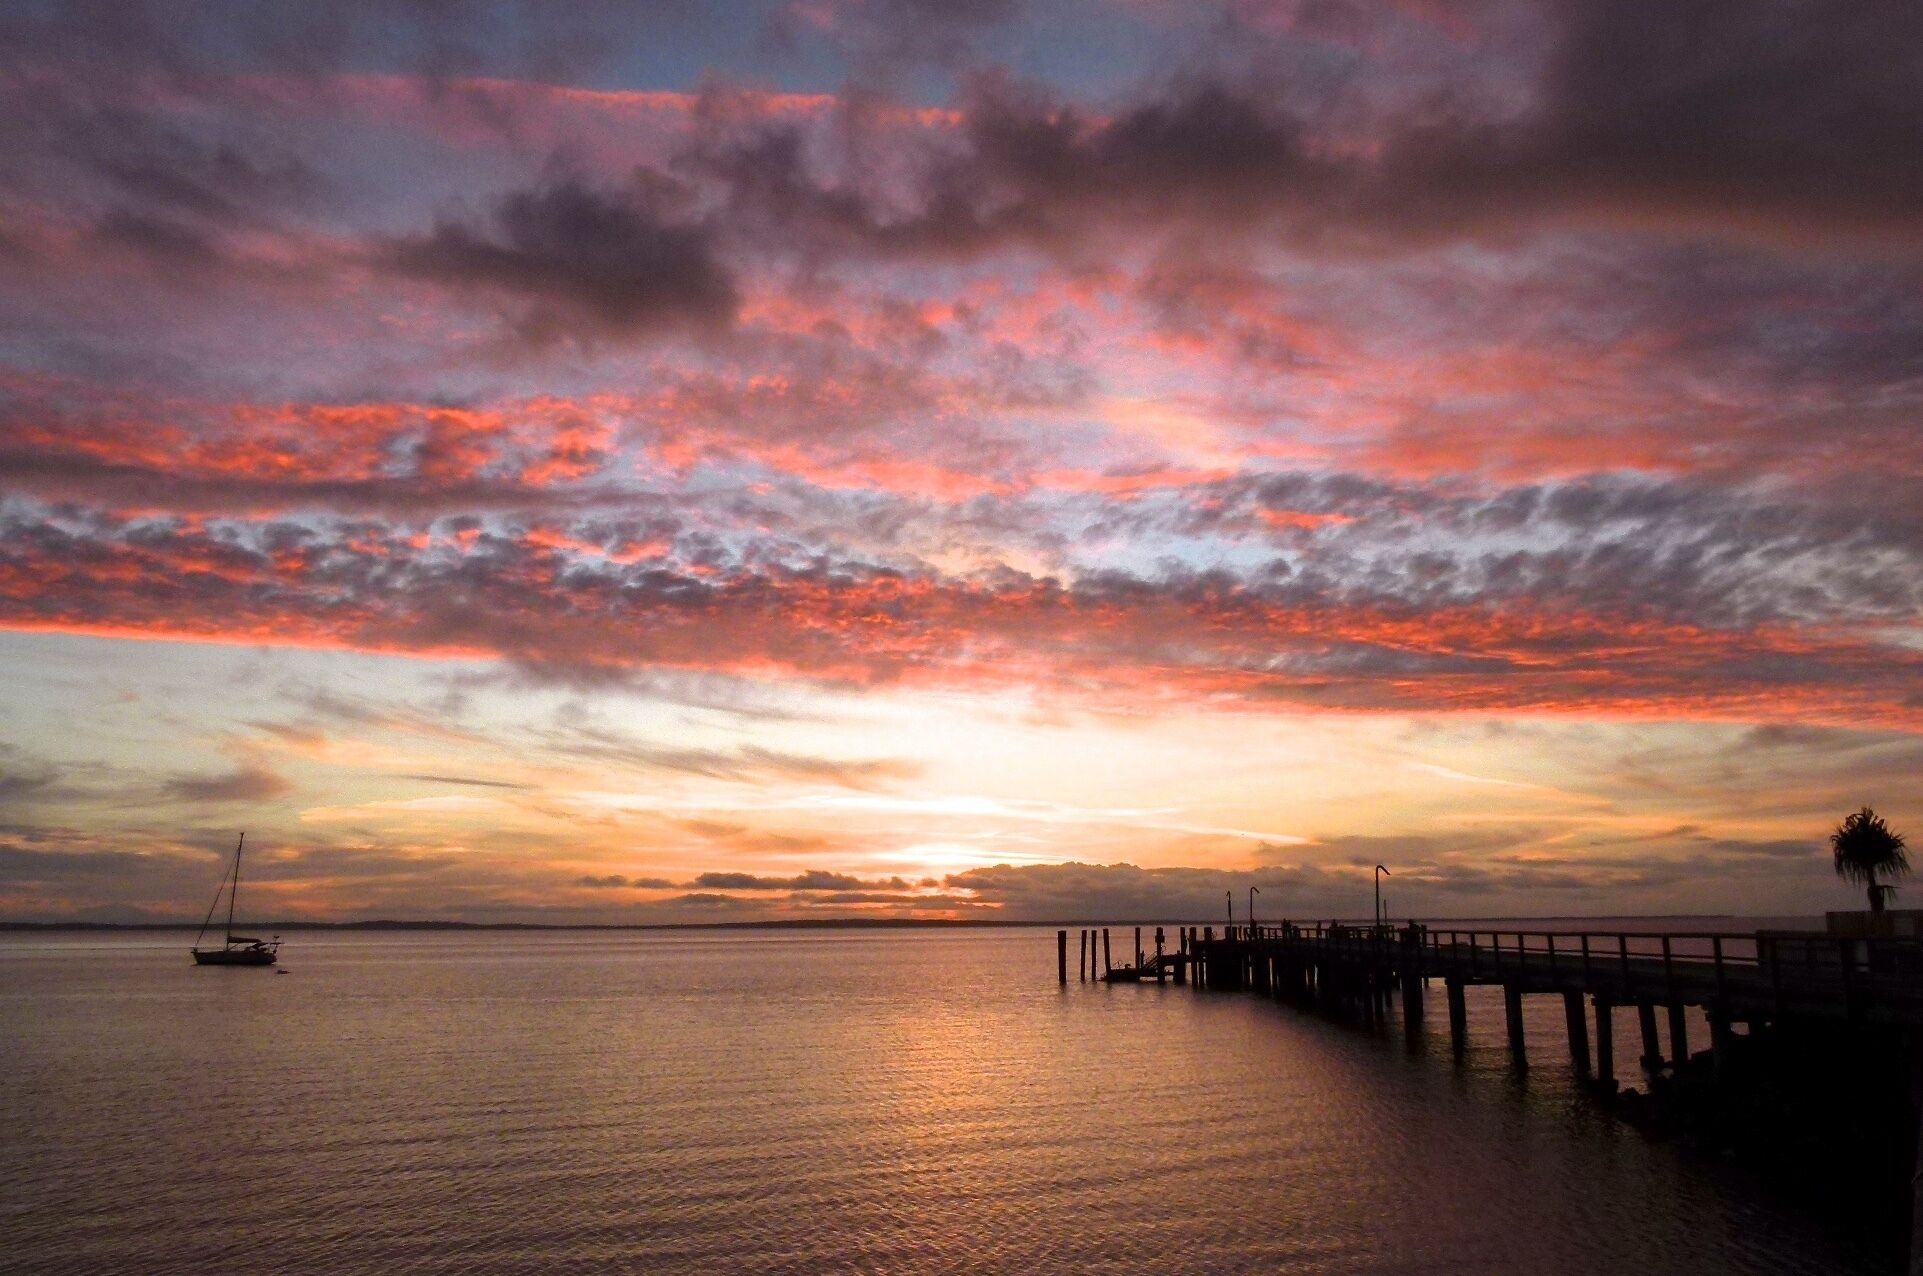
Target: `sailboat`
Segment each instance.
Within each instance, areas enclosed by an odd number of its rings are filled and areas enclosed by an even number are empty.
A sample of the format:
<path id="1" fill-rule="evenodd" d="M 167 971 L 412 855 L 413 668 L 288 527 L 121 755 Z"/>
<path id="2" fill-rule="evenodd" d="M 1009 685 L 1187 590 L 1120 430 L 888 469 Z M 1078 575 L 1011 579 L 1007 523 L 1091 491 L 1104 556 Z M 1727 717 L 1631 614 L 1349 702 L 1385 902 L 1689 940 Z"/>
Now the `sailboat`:
<path id="1" fill-rule="evenodd" d="M 237 845 L 232 872 L 224 876 L 193 946 L 192 952 L 196 965 L 255 966 L 272 966 L 276 961 L 281 939 L 277 936 L 267 940 L 234 934 L 233 928 L 244 838 L 244 831 Z M 224 892 L 229 904 L 224 946 L 202 948 L 201 943 Z"/>

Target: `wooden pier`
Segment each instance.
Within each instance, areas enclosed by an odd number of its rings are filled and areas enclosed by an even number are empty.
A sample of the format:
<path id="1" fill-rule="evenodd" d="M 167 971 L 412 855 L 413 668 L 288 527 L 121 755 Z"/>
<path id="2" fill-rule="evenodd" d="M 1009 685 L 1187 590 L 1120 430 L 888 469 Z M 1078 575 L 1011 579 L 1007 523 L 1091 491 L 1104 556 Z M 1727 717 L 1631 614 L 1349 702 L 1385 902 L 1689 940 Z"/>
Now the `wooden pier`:
<path id="1" fill-rule="evenodd" d="M 1813 1089 L 1859 1090 L 1858 1102 L 1918 1135 L 1898 1151 L 1917 1172 L 1901 1194 L 1911 1207 L 1911 1273 L 1923 1276 L 1923 957 L 1923 942 L 1913 938 L 1836 936 L 1820 932 L 1675 932 L 1438 928 L 1416 924 L 1286 923 L 1178 928 L 1171 948 L 1164 928 L 1154 928 L 1154 952 L 1146 952 L 1137 926 L 1134 963 L 1113 964 L 1107 928 L 1083 929 L 1081 979 L 1114 982 L 1172 979 L 1203 990 L 1256 992 L 1375 1027 L 1398 1016 L 1412 1044 L 1422 1038 L 1426 987 L 1442 981 L 1452 1050 L 1461 1057 L 1471 1041 L 1467 987 L 1494 986 L 1503 989 L 1503 1031 L 1512 1067 L 1527 1070 L 1525 997 L 1560 996 L 1571 1066 L 1602 1095 L 1617 1094 L 1616 1009 L 1634 1007 L 1639 1064 L 1655 1090 L 1727 1095 L 1731 1111 L 1797 1076 Z M 1693 1011 L 1707 1021 L 1706 1051 L 1692 1056 L 1687 1025 Z M 1067 984 L 1067 931 L 1059 932 L 1060 980 Z"/>
<path id="2" fill-rule="evenodd" d="M 1143 927 L 1134 927 L 1134 961 L 1119 966 L 1113 963 L 1109 928 L 1080 930 L 1078 977 L 1079 982 L 1099 981 L 1111 983 L 1164 982 L 1172 979 L 1177 984 L 1187 984 L 1192 961 L 1185 929 L 1181 952 L 1166 952 L 1167 933 L 1164 927 L 1154 927 L 1152 953 L 1143 948 Z M 1058 932 L 1058 975 L 1062 985 L 1067 985 L 1067 930 Z M 1097 974 L 1098 954 L 1102 971 Z"/>
<path id="3" fill-rule="evenodd" d="M 1701 1007 L 1713 1027 L 1795 1018 L 1923 1027 L 1923 944 L 1913 939 L 1836 937 L 1817 932 L 1685 932 L 1477 930 L 1286 922 L 1271 926 L 1184 930 L 1181 950 L 1193 953 L 1205 988 L 1273 990 L 1323 1005 L 1375 1013 L 1400 996 L 1406 1020 L 1421 1021 L 1419 988 L 1438 978 L 1448 987 L 1452 1037 L 1460 1046 L 1469 1032 L 1461 987 L 1493 984 L 1505 990 L 1506 1030 L 1520 1057 L 1521 997 L 1557 993 L 1576 1009 L 1585 997 L 1601 1007 L 1636 1006 L 1648 1038 L 1656 1036 L 1656 1008 L 1664 1008 L 1674 1024 L 1685 1007 Z M 1579 1014 L 1569 1014 L 1571 1053 L 1583 1037 Z"/>

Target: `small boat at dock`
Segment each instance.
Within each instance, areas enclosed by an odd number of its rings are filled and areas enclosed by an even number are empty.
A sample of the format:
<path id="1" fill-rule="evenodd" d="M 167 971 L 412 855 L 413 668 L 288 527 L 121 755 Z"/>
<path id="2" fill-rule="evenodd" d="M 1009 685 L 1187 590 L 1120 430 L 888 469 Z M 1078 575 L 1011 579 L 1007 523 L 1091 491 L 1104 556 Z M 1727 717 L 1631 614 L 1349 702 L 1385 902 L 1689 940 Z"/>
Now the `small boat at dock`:
<path id="1" fill-rule="evenodd" d="M 232 871 L 224 876 L 193 945 L 192 952 L 196 965 L 265 967 L 275 965 L 281 940 L 278 936 L 267 940 L 235 934 L 233 929 L 244 840 L 244 832 L 238 841 Z M 223 894 L 227 897 L 229 906 L 225 931 L 225 942 L 219 947 L 202 947 L 202 941 Z"/>

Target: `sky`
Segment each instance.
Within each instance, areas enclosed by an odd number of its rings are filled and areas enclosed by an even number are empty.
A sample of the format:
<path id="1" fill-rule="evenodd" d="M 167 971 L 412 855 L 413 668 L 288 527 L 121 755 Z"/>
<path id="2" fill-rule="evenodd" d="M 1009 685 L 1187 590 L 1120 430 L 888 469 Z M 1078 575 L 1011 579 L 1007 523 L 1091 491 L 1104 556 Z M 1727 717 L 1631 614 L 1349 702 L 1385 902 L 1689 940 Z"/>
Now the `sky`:
<path id="1" fill-rule="evenodd" d="M 1909 0 L 1057 0 L 781 0 L 735 3 L 23 3 L 0 15 L 0 920 L 198 920 L 242 829 L 249 845 L 242 912 L 266 919 L 647 922 L 843 917 L 1057 918 L 1368 916 L 1376 863 L 1395 915 L 1809 914 L 1858 904 L 1829 867 L 1826 832 L 1862 804 L 1923 830 L 1923 11 Z"/>

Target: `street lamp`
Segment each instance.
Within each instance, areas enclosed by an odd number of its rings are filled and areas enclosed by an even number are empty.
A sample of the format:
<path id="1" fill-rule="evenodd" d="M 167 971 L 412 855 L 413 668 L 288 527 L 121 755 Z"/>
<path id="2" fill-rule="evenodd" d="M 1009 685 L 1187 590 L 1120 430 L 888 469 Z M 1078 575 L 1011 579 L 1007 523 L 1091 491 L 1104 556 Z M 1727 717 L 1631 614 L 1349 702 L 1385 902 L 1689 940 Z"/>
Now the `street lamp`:
<path id="1" fill-rule="evenodd" d="M 1233 921 L 1232 890 L 1226 890 L 1225 897 L 1227 902 L 1228 922 L 1232 927 Z"/>
<path id="2" fill-rule="evenodd" d="M 1378 863 L 1375 867 L 1374 885 L 1375 889 L 1375 916 L 1376 924 L 1379 928 L 1383 922 L 1380 882 L 1383 876 L 1393 875 L 1382 865 Z"/>
<path id="3" fill-rule="evenodd" d="M 1255 895 L 1259 893 L 1259 887 L 1252 885 L 1249 888 L 1249 898 L 1247 914 L 1247 921 L 1252 930 L 1256 922 L 1253 915 L 1253 900 Z"/>

